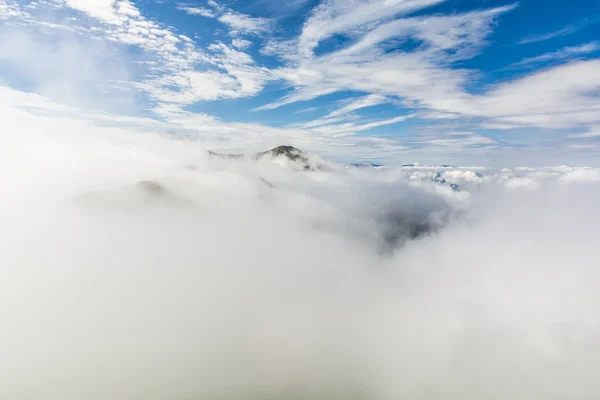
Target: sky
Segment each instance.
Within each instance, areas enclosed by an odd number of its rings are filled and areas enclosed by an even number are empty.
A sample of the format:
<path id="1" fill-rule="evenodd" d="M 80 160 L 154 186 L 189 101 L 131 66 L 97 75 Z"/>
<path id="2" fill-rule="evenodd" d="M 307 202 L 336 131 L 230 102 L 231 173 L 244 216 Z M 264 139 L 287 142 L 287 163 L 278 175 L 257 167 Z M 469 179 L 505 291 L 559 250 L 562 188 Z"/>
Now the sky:
<path id="1" fill-rule="evenodd" d="M 8 119 L 18 108 L 33 115 L 79 121 L 89 125 L 156 131 L 197 140 L 207 149 L 222 151 L 255 151 L 283 143 L 342 162 L 412 162 L 484 165 L 600 165 L 600 3 L 587 1 L 532 0 L 519 2 L 488 0 L 275 0 L 201 1 L 51 0 L 29 1 L 0 0 L 0 116 Z"/>

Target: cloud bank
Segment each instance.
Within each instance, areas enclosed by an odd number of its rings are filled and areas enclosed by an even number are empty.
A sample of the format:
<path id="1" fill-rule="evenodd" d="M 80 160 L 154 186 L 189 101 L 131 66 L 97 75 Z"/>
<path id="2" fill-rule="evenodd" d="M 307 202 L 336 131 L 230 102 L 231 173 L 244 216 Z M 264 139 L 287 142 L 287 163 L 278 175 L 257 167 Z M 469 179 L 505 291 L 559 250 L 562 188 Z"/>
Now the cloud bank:
<path id="1" fill-rule="evenodd" d="M 350 167 L 329 163 L 325 170 L 297 172 L 287 159 L 253 161 L 213 158 L 195 139 L 154 134 L 128 128 L 92 125 L 14 110 L 4 118 L 0 164 L 4 173 L 0 233 L 0 308 L 1 398 L 56 400 L 333 398 L 348 399 L 447 398 L 476 399 L 597 398 L 600 392 L 594 367 L 600 360 L 597 234 L 600 175 L 598 169 L 565 167 L 502 169 L 410 165 L 386 168 Z"/>

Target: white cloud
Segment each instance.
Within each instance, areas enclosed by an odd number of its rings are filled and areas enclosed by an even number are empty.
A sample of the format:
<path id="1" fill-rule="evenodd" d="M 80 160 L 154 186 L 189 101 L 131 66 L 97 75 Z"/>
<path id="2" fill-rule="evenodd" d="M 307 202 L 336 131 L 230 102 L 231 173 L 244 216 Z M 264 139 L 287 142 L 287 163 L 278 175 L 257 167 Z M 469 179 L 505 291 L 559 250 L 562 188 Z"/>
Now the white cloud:
<path id="1" fill-rule="evenodd" d="M 229 10 L 218 18 L 219 21 L 229 26 L 229 34 L 233 36 L 242 35 L 260 35 L 269 32 L 273 24 L 271 20 L 259 17 L 252 17 L 248 15 Z"/>
<path id="2" fill-rule="evenodd" d="M 576 169 L 578 170 L 571 171 L 564 174 L 560 179 L 565 182 L 571 183 L 578 182 L 600 182 L 600 173 L 598 170 L 588 169 Z"/>
<path id="3" fill-rule="evenodd" d="M 483 95 L 455 98 L 453 102 L 433 103 L 437 108 L 446 111 L 491 118 L 497 121 L 532 126 L 552 128 L 573 128 L 599 122 L 597 110 L 600 109 L 600 98 L 593 92 L 600 87 L 600 60 L 574 62 L 532 74 L 508 83 L 498 85 Z"/>
<path id="4" fill-rule="evenodd" d="M 346 48 L 311 59 L 302 60 L 298 65 L 293 65 L 276 71 L 282 79 L 289 81 L 296 88 L 294 92 L 278 101 L 265 105 L 259 109 L 271 109 L 294 102 L 308 100 L 339 91 L 349 90 L 405 98 L 409 107 L 413 101 L 426 107 L 429 99 L 448 99 L 463 94 L 463 87 L 472 73 L 466 70 L 450 68 L 449 61 L 472 57 L 485 42 L 485 38 L 497 16 L 512 9 L 513 5 L 493 9 L 449 16 L 435 16 L 408 18 L 381 24 L 370 31 Z M 416 50 L 408 52 L 398 51 L 387 53 L 378 45 L 393 37 L 408 39 L 412 37 L 423 42 L 423 46 Z"/>
<path id="5" fill-rule="evenodd" d="M 181 6 L 177 8 L 184 11 L 191 15 L 198 15 L 210 18 L 215 18 L 222 23 L 228 26 L 230 36 L 249 35 L 259 35 L 267 33 L 274 26 L 274 21 L 267 18 L 255 17 L 235 11 L 220 4 L 214 1 L 207 2 L 213 9 L 209 9 L 200 7 Z M 245 43 L 246 41 L 240 40 L 239 43 Z"/>
<path id="6" fill-rule="evenodd" d="M 198 7 L 181 6 L 177 9 L 184 11 L 189 14 L 192 15 L 198 15 L 209 18 L 216 18 L 216 16 L 214 12 L 210 9 L 206 8 Z"/>
<path id="7" fill-rule="evenodd" d="M 116 6 L 133 7 L 128 1 L 116 0 L 64 0 L 66 5 L 74 9 L 85 13 L 94 18 L 96 18 L 110 24 L 120 25 L 123 21 L 118 15 Z"/>
<path id="8" fill-rule="evenodd" d="M 170 75 L 164 75 L 139 85 L 159 101 L 175 103 L 183 105 L 196 103 L 202 101 L 231 98 L 238 98 L 256 95 L 272 77 L 268 69 L 256 66 L 253 59 L 245 53 L 240 52 L 222 43 L 218 43 L 209 47 L 210 52 L 210 62 L 213 66 L 217 66 L 219 70 L 198 71 L 192 68 L 181 69 Z M 178 90 L 172 90 L 174 86 Z"/>
<path id="9" fill-rule="evenodd" d="M 583 149 L 594 149 L 596 146 L 592 144 L 572 144 L 568 146 L 569 148 L 574 149 L 580 150 Z"/>
<path id="10" fill-rule="evenodd" d="M 300 390 L 308 399 L 333 398 L 426 398 L 436 394 L 468 400 L 496 398 L 529 399 L 537 397 L 596 398 L 600 393 L 597 381 L 599 315 L 597 234 L 600 193 L 597 170 L 568 167 L 495 171 L 483 168 L 334 168 L 330 171 L 302 172 L 268 160 L 256 163 L 208 158 L 201 141 L 155 135 L 145 130 L 92 126 L 54 114 L 37 116 L 29 110 L 0 109 L 3 124 L 0 168 L 6 172 L 1 199 L 0 248 L 4 262 L 0 264 L 0 352 L 11 367 L 3 371 L 2 395 L 8 399 L 91 400 L 140 400 L 172 398 L 293 398 Z M 1 102 L 43 102 L 39 96 L 0 91 Z M 470 188 L 454 193 L 447 184 L 430 181 L 438 172 Z"/>
<path id="11" fill-rule="evenodd" d="M 374 106 L 388 102 L 388 101 L 385 97 L 378 95 L 368 95 L 360 98 L 348 100 L 345 105 L 331 112 L 324 117 L 305 123 L 299 124 L 297 125 L 303 128 L 310 128 L 323 125 L 326 125 L 339 122 L 353 117 L 352 112 L 360 109 Z"/>
<path id="12" fill-rule="evenodd" d="M 19 17 L 23 15 L 23 11 L 16 5 L 11 2 L 7 2 L 4 0 L 0 0 L 0 19 L 6 19 L 15 17 Z"/>
<path id="13" fill-rule="evenodd" d="M 569 60 L 575 57 L 595 52 L 600 50 L 600 43 L 596 42 L 592 42 L 578 46 L 568 46 L 556 51 L 540 55 L 540 56 L 525 58 L 518 62 L 511 64 L 508 68 L 530 67 L 530 66 L 546 62 Z"/>
<path id="14" fill-rule="evenodd" d="M 176 103 L 181 104 L 192 104 L 199 101 L 236 97 L 239 89 L 239 82 L 229 75 L 215 71 L 205 71 L 205 72 L 189 70 L 180 72 L 175 75 L 167 77 L 162 77 L 139 86 L 146 89 L 153 97 L 162 102 Z M 180 89 L 176 91 L 164 88 L 174 87 L 176 84 Z"/>
<path id="15" fill-rule="evenodd" d="M 38 95 L 28 94 L 0 87 L 0 107 L 5 115 L 12 115 L 26 111 L 30 112 L 29 118 L 40 114 L 47 120 L 39 123 L 53 126 L 62 121 L 69 121 L 77 126 L 79 130 L 92 130 L 100 126 L 110 126 L 116 129 L 129 129 L 141 132 L 169 133 L 183 137 L 195 137 L 209 148 L 216 150 L 246 152 L 259 151 L 282 144 L 291 144 L 302 149 L 337 159 L 350 161 L 373 160 L 373 154 L 377 154 L 378 161 L 397 163 L 409 154 L 411 158 L 424 160 L 428 155 L 434 159 L 447 161 L 451 155 L 456 154 L 462 157 L 473 155 L 473 149 L 468 147 L 481 138 L 458 137 L 455 133 L 445 136 L 441 131 L 430 135 L 382 138 L 351 135 L 376 127 L 405 121 L 411 115 L 357 123 L 334 124 L 310 129 L 273 127 L 268 125 L 244 122 L 227 122 L 206 114 L 194 113 L 182 110 L 178 102 L 162 102 L 153 111 L 162 119 L 138 118 L 65 106 Z M 453 140 L 452 147 L 449 142 L 443 152 L 440 145 L 430 142 L 445 137 Z M 226 88 L 218 88 L 208 94 L 215 95 Z"/>
<path id="16" fill-rule="evenodd" d="M 354 0 L 350 1 L 344 0 L 326 0 L 314 9 L 309 19 L 305 23 L 298 44 L 298 52 L 303 57 L 311 57 L 319 43 L 337 33 L 348 33 L 356 29 L 361 29 L 369 24 L 392 18 L 398 15 L 413 12 L 442 2 L 445 0 L 396 0 L 388 1 L 378 0 L 360 1 Z"/>
<path id="17" fill-rule="evenodd" d="M 388 119 L 369 122 L 361 124 L 347 123 L 335 125 L 331 124 L 324 126 L 320 126 L 312 129 L 313 131 L 326 134 L 333 135 L 336 137 L 353 134 L 357 132 L 368 130 L 376 127 L 393 124 L 404 121 L 412 117 L 412 115 L 408 115 L 406 116 L 400 116 Z"/>
<path id="18" fill-rule="evenodd" d="M 318 110 L 318 108 L 316 107 L 308 107 L 310 108 L 303 109 L 296 111 L 297 114 L 306 113 L 308 113 L 313 112 Z"/>
<path id="19" fill-rule="evenodd" d="M 568 26 L 559 30 L 543 34 L 529 36 L 519 41 L 519 44 L 524 44 L 535 43 L 539 42 L 544 41 L 558 37 L 565 36 L 577 32 L 582 27 L 578 26 Z"/>
<path id="20" fill-rule="evenodd" d="M 370 107 L 377 105 L 382 104 L 388 101 L 385 97 L 378 95 L 369 95 L 348 101 L 346 105 L 329 113 L 325 118 L 335 117 L 347 114 L 360 109 Z"/>
<path id="21" fill-rule="evenodd" d="M 512 5 L 498 8 L 448 16 L 429 16 L 399 19 L 370 26 L 364 34 L 345 48 L 310 59 L 291 59 L 287 67 L 274 72 L 296 89 L 282 98 L 258 108 L 268 110 L 299 101 L 304 101 L 340 91 L 356 91 L 400 99 L 405 107 L 421 109 L 420 117 L 430 116 L 435 119 L 479 118 L 482 126 L 521 128 L 534 127 L 554 129 L 582 128 L 599 122 L 598 115 L 599 100 L 594 91 L 598 84 L 596 77 L 597 60 L 574 62 L 546 70 L 538 71 L 509 82 L 499 83 L 476 95 L 469 93 L 466 88 L 476 78 L 475 71 L 456 68 L 452 62 L 472 57 L 480 51 L 497 17 L 516 6 Z M 573 47 L 525 61 L 527 63 L 560 59 L 595 51 L 598 45 L 594 42 L 583 46 Z M 401 48 L 389 53 L 384 52 L 388 39 L 405 40 L 409 38 L 420 40 L 422 45 L 405 53 Z"/>
<path id="22" fill-rule="evenodd" d="M 180 135 L 182 137 L 194 136 L 211 149 L 218 150 L 249 152 L 264 150 L 266 146 L 275 146 L 283 144 L 290 144 L 309 151 L 314 151 L 340 156 L 340 151 L 334 151 L 336 144 L 341 143 L 353 146 L 357 143 L 361 143 L 364 150 L 377 141 L 349 138 L 331 144 L 332 136 L 305 129 L 279 128 L 255 123 L 227 122 L 206 114 L 188 112 L 181 109 L 179 102 L 189 101 L 189 99 L 175 99 L 165 98 L 165 103 L 160 103 L 153 111 L 163 119 L 137 118 L 74 107 L 51 101 L 43 96 L 21 92 L 0 86 L 0 116 L 18 116 L 22 118 L 17 124 L 28 125 L 32 120 L 38 126 L 57 126 L 65 123 L 64 129 L 94 130 L 101 126 L 108 125 L 117 129 L 128 129 L 138 132 L 167 133 Z M 212 88 L 212 93 L 210 85 L 228 84 L 219 82 L 224 77 L 196 77 L 208 91 L 197 96 L 216 96 L 227 87 Z M 357 149 L 347 148 L 347 155 L 351 154 Z M 178 96 L 196 96 L 192 94 L 182 93 Z M 163 93 L 165 97 L 173 93 Z"/>
<path id="23" fill-rule="evenodd" d="M 567 139 L 588 139 L 600 137 L 600 126 L 595 126 L 597 127 L 592 127 L 586 132 L 574 134 L 567 135 Z"/>
<path id="24" fill-rule="evenodd" d="M 143 90 L 149 95 L 152 102 L 164 102 L 175 103 L 183 106 L 201 101 L 252 96 L 258 93 L 271 77 L 267 69 L 254 65 L 254 61 L 246 54 L 218 44 L 207 49 L 200 49 L 194 41 L 184 35 L 176 34 L 173 28 L 163 27 L 159 23 L 144 17 L 133 3 L 124 0 L 87 2 L 78 0 L 53 4 L 57 7 L 70 7 L 92 18 L 80 24 L 76 21 L 71 22 L 74 26 L 81 29 L 80 33 L 85 40 L 90 37 L 101 42 L 106 40 L 137 47 L 145 51 L 144 60 L 137 63 L 147 66 L 143 79 L 128 83 L 128 86 Z M 266 20 L 247 18 L 241 14 L 237 14 L 215 3 L 211 5 L 221 17 L 228 15 L 239 18 L 239 27 L 234 20 L 230 21 L 238 31 L 253 32 L 261 30 Z M 240 39 L 235 43 L 239 46 L 245 46 L 246 42 Z M 20 16 L 20 18 L 30 24 L 30 19 Z M 77 71 L 86 71 L 79 66 Z M 65 38 L 57 37 L 59 42 Z M 102 67 L 102 63 L 96 65 Z"/>
<path id="25" fill-rule="evenodd" d="M 238 49 L 240 50 L 244 50 L 251 46 L 253 44 L 250 41 L 242 39 L 233 39 L 232 41 L 232 45 Z"/>
<path id="26" fill-rule="evenodd" d="M 226 9 L 226 8 L 214 0 L 208 0 L 207 3 L 211 8 L 212 6 L 215 10 L 222 11 Z"/>
<path id="27" fill-rule="evenodd" d="M 449 132 L 445 138 L 432 139 L 427 141 L 427 143 L 447 147 L 468 147 L 477 146 L 497 144 L 495 140 L 489 137 L 481 135 L 471 132 Z"/>

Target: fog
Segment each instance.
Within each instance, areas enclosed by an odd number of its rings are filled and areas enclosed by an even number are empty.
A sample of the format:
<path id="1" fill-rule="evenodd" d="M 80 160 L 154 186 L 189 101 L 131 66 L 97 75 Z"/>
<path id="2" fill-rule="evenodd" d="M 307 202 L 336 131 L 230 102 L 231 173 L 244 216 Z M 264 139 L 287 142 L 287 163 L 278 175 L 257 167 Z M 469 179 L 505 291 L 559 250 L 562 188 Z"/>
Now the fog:
<path id="1" fill-rule="evenodd" d="M 598 243 L 600 189 L 597 170 L 564 167 L 533 170 L 482 170 L 459 168 L 442 170 L 445 179 L 460 182 L 460 191 L 431 180 L 436 168 L 350 168 L 316 159 L 328 167 L 314 171 L 299 170 L 287 159 L 231 160 L 212 157 L 195 141 L 106 128 L 65 129 L 44 120 L 35 124 L 11 124 L 0 154 L 3 190 L 0 199 L 0 397 L 4 399 L 50 400 L 255 399 L 596 399 L 600 394 L 597 366 L 600 361 L 600 281 Z"/>

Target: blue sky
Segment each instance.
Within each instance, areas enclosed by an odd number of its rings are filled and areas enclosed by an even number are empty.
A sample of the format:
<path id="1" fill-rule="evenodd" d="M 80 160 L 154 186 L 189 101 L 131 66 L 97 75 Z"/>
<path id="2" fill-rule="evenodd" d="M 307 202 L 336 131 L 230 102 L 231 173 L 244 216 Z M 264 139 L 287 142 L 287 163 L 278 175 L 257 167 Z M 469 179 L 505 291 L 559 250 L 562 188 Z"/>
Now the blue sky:
<path id="1" fill-rule="evenodd" d="M 35 107 L 56 108 L 56 104 L 75 107 L 93 123 L 120 124 L 197 137 L 211 149 L 252 150 L 286 142 L 342 161 L 413 161 L 491 164 L 495 162 L 598 164 L 600 141 L 600 2 L 539 0 L 517 2 L 488 0 L 275 0 L 199 1 L 52 0 L 26 1 L 0 0 L 0 83 L 16 99 L 30 99 L 10 106 L 32 109 L 31 96 L 36 95 Z"/>

